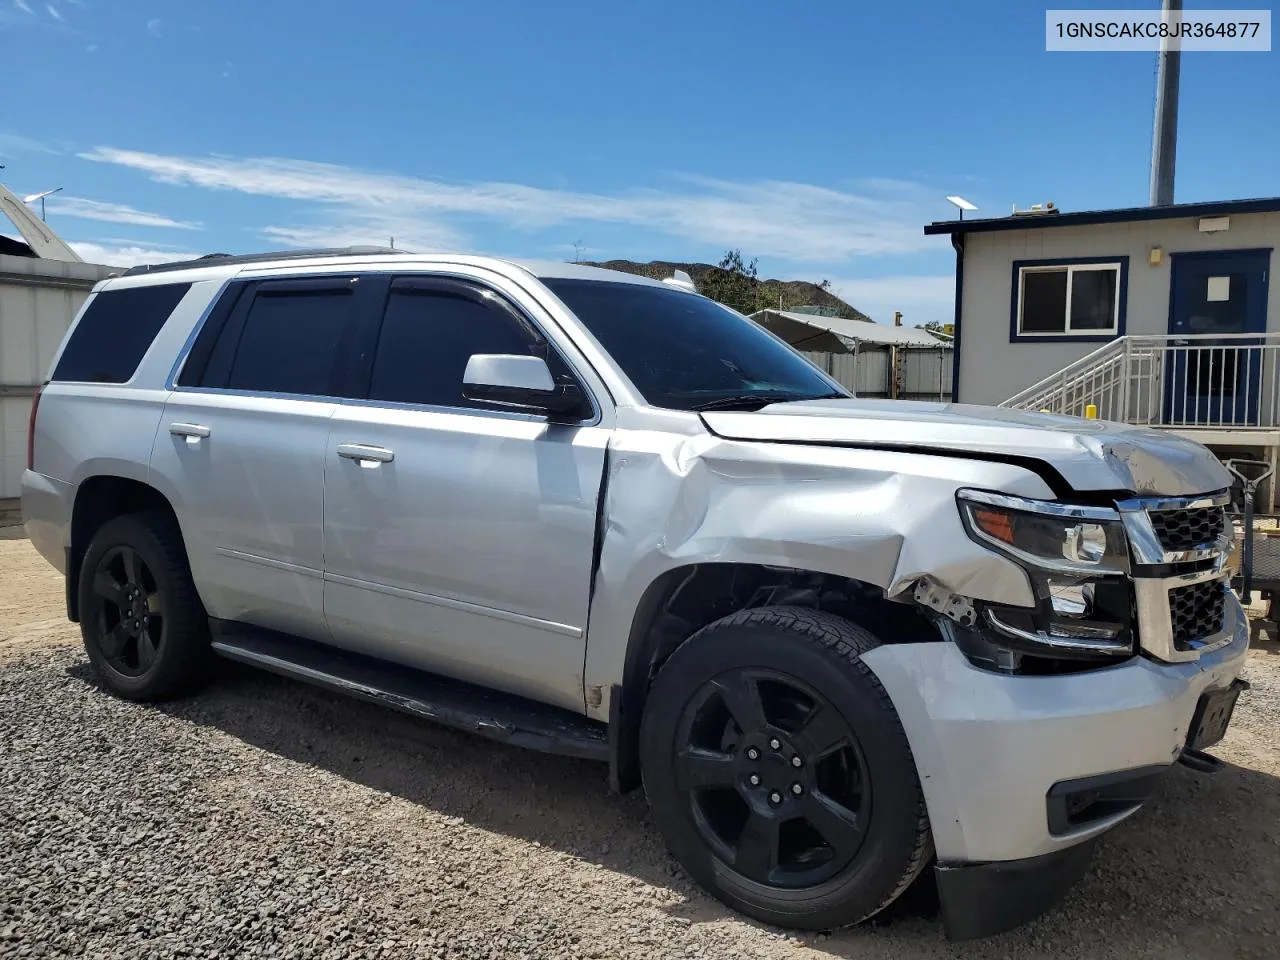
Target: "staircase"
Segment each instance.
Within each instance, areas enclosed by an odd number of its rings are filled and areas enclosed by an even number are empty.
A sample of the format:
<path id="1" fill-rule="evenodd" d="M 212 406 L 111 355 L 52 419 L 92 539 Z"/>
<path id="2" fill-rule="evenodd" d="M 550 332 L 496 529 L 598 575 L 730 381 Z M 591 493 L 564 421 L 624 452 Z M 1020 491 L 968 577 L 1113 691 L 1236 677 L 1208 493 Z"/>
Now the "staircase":
<path id="1" fill-rule="evenodd" d="M 1126 336 L 1115 339 L 998 405 L 1007 408 L 1084 416 L 1092 404 L 1097 418 L 1169 430 L 1205 444 L 1220 454 L 1259 456 L 1270 461 L 1274 473 L 1280 453 L 1280 333 L 1252 334 L 1203 334 L 1180 337 L 1162 336 Z"/>
<path id="2" fill-rule="evenodd" d="M 1089 403 L 1096 406 L 1098 418 L 1182 430 L 1239 431 L 1280 431 L 1280 333 L 1270 334 L 1197 335 L 1184 337 L 1154 336 L 1127 336 L 1118 338 L 999 404 L 1004 407 L 1083 416 Z"/>
<path id="3" fill-rule="evenodd" d="M 1079 416 L 1084 417 L 1088 404 L 1097 406 L 1097 415 L 1103 419 L 1126 419 L 1120 413 L 1127 408 L 1127 387 L 1130 376 L 1129 337 L 1122 337 L 1107 344 L 1001 403 L 1001 407 Z"/>

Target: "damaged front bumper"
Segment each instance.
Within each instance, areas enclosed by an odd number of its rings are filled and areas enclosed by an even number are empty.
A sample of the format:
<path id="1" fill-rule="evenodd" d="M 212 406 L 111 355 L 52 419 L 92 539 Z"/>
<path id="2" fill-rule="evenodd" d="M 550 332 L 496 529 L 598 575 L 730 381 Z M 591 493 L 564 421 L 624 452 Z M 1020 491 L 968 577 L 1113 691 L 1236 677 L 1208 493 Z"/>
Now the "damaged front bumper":
<path id="1" fill-rule="evenodd" d="M 1089 848 L 1097 837 L 1135 812 L 1161 772 L 1198 745 L 1206 693 L 1232 690 L 1249 644 L 1248 622 L 1237 600 L 1230 596 L 1225 625 L 1231 641 L 1194 661 L 1164 664 L 1142 655 L 1103 669 L 1047 676 L 1001 674 L 975 667 L 954 643 L 884 645 L 863 656 L 894 702 L 913 751 L 927 805 L 938 858 L 938 879 L 947 934 L 956 939 L 995 934 L 1033 918 L 1053 904 L 1087 867 Z M 1063 797 L 1087 794 L 1084 783 L 1101 798 L 1067 801 Z M 1073 817 L 1059 817 L 1059 809 L 1073 809 Z"/>

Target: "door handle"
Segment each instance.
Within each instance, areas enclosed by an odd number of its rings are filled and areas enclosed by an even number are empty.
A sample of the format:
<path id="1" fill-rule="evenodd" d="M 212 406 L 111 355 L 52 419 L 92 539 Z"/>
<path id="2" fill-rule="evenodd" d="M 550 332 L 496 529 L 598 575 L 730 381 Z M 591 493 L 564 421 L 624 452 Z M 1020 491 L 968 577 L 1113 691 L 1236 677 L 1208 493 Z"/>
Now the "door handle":
<path id="1" fill-rule="evenodd" d="M 169 431 L 171 435 L 184 437 L 190 445 L 197 443 L 202 439 L 210 436 L 211 430 L 208 426 L 190 423 L 174 422 L 169 425 Z"/>
<path id="2" fill-rule="evenodd" d="M 339 444 L 336 449 L 339 457 L 363 463 L 388 463 L 394 460 L 394 452 L 389 449 L 376 446 L 360 444 Z"/>

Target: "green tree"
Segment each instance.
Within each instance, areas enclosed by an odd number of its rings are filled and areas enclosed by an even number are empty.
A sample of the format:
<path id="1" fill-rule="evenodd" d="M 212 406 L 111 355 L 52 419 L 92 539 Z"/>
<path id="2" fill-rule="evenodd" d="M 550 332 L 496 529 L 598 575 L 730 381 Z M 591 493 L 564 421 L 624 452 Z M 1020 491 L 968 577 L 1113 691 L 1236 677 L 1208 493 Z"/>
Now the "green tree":
<path id="1" fill-rule="evenodd" d="M 744 314 L 749 314 L 776 304 L 769 304 L 770 296 L 758 277 L 756 257 L 746 262 L 739 249 L 728 250 L 717 266 L 707 272 L 700 285 L 700 293 Z"/>

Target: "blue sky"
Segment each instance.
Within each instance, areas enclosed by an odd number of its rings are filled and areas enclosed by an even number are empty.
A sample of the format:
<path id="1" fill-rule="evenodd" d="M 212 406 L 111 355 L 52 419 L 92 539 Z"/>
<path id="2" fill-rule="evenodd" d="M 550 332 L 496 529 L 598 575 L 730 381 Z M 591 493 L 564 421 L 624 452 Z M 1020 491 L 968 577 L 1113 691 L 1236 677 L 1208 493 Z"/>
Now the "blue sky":
<path id="1" fill-rule="evenodd" d="M 128 263 L 192 254 L 362 242 L 552 258 L 715 260 L 730 246 L 759 258 L 762 275 L 831 281 L 844 297 L 882 322 L 900 308 L 912 324 L 951 317 L 953 256 L 946 238 L 924 238 L 922 224 L 954 215 L 944 196 L 960 192 L 989 217 L 1050 199 L 1065 210 L 1144 204 L 1147 195 L 1155 54 L 1044 52 L 1044 7 L 1018 2 L 876 4 L 833 1 L 606 4 L 568 1 L 447 3 L 424 0 L 0 0 L 7 95 L 0 116 L 0 179 L 19 195 L 63 185 L 47 207 L 50 223 L 88 259 Z M 1223 199 L 1280 194 L 1277 54 L 1185 53 L 1176 200 Z"/>

